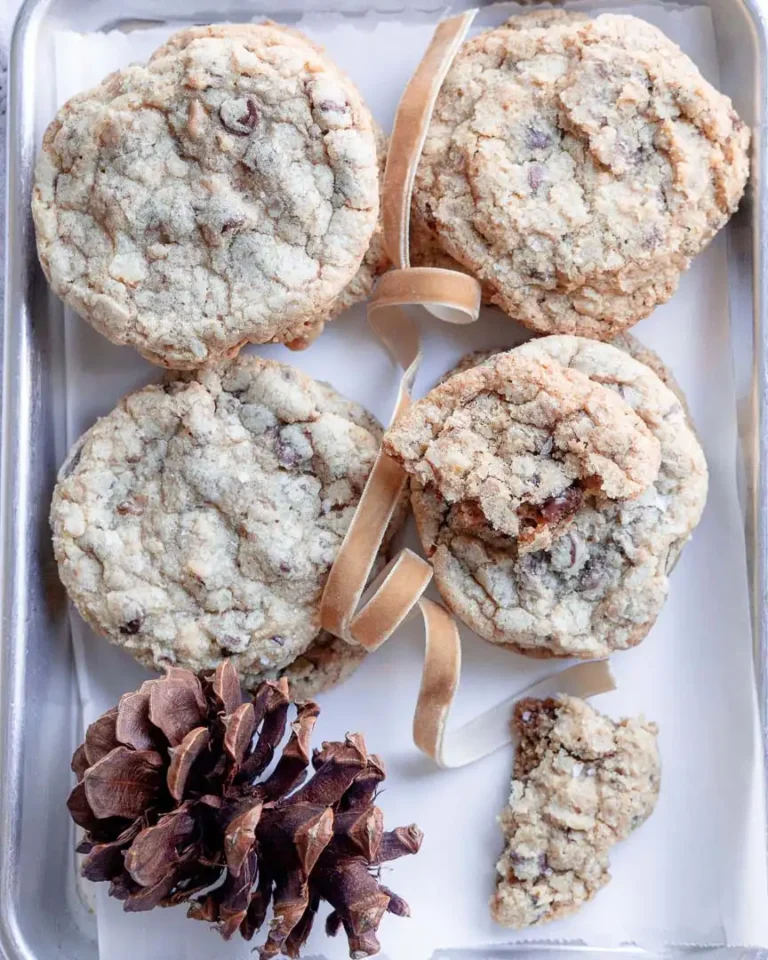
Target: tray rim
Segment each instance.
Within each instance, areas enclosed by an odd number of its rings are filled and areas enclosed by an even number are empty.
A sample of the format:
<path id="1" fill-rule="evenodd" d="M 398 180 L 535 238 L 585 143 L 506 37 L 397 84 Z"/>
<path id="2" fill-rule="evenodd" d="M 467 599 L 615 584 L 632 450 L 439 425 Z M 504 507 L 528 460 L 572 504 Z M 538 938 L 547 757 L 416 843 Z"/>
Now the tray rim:
<path id="1" fill-rule="evenodd" d="M 27 652 L 27 575 L 36 546 L 29 518 L 29 453 L 33 449 L 39 416 L 31 388 L 41 361 L 34 348 L 30 302 L 34 273 L 34 235 L 28 208 L 35 157 L 35 68 L 31 52 L 55 0 L 25 0 L 14 24 L 10 50 L 7 122 L 5 296 L 0 354 L 0 960 L 38 960 L 23 934 L 18 914 L 24 727 L 23 710 Z M 758 52 L 755 82 L 762 106 L 761 122 L 754 129 L 751 185 L 753 250 L 752 276 L 753 338 L 750 432 L 755 438 L 746 478 L 746 548 L 750 577 L 750 597 L 755 667 L 768 819 L 768 321 L 768 195 L 763 168 L 768 149 L 768 128 L 764 116 L 768 106 L 768 0 L 735 0 L 748 15 Z M 582 944 L 530 942 L 492 948 L 494 957 L 582 957 L 586 955 L 660 957 L 662 953 L 640 947 L 600 948 Z M 761 947 L 720 947 L 704 944 L 673 947 L 664 956 L 689 956 L 705 951 L 722 960 L 768 960 L 768 950 Z M 484 959 L 484 950 L 439 951 L 437 955 Z M 421 6 L 404 0 L 397 9 Z M 701 0 L 703 5 L 711 6 L 719 0 Z"/>

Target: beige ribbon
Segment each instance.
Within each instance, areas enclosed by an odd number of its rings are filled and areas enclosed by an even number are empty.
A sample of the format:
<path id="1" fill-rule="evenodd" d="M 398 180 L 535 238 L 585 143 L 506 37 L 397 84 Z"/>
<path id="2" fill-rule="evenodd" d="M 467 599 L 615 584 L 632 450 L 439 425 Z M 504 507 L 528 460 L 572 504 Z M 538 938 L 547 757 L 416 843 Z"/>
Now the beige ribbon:
<path id="1" fill-rule="evenodd" d="M 414 718 L 414 743 L 442 767 L 462 766 L 480 758 L 511 741 L 511 705 L 522 696 L 550 696 L 558 692 L 587 697 L 616 687 L 606 661 L 575 665 L 521 691 L 460 728 L 447 731 L 447 720 L 460 681 L 461 647 L 456 622 L 442 606 L 422 596 L 432 576 L 431 565 L 407 548 L 399 553 L 369 587 L 365 587 L 394 512 L 408 485 L 404 468 L 380 450 L 340 551 L 330 572 L 321 603 L 322 627 L 347 641 L 373 652 L 418 608 L 424 621 L 426 644 L 421 686 Z M 411 198 L 416 171 L 439 89 L 477 11 L 473 10 L 439 23 L 426 54 L 402 96 L 391 137 L 382 193 L 382 214 L 385 245 L 395 267 L 379 280 L 368 307 L 369 323 L 404 371 L 392 420 L 398 417 L 411 403 L 410 393 L 421 359 L 420 333 L 403 307 L 418 305 L 443 321 L 462 325 L 478 319 L 482 288 L 474 278 L 450 269 L 410 267 L 409 228 Z"/>

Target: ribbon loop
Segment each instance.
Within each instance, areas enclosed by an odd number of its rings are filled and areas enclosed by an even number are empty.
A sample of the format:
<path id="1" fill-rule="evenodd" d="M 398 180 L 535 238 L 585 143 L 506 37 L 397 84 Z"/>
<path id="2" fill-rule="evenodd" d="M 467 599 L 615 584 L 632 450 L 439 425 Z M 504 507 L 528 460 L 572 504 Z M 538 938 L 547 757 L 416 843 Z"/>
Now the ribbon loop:
<path id="1" fill-rule="evenodd" d="M 404 306 L 420 305 L 445 322 L 461 325 L 474 322 L 478 318 L 481 301 L 481 287 L 476 279 L 468 275 L 443 268 L 422 267 L 392 270 L 381 277 L 372 295 L 368 308 L 368 319 L 378 334 L 380 312 Z"/>
<path id="2" fill-rule="evenodd" d="M 441 22 L 437 27 L 426 53 L 405 89 L 397 111 L 389 147 L 383 187 L 382 214 L 385 248 L 396 268 L 404 269 L 410 267 L 409 246 L 410 203 L 416 171 L 439 90 L 465 36 L 478 11 L 474 9 Z"/>

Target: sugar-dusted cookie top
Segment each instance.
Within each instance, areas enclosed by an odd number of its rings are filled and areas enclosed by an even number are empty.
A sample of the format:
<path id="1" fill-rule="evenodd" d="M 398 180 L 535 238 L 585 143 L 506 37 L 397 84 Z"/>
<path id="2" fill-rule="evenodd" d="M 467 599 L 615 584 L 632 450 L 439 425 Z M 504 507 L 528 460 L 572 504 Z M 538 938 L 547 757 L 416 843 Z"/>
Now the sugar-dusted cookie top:
<path id="1" fill-rule="evenodd" d="M 558 10 L 518 16 L 463 43 L 438 97 L 415 182 L 414 211 L 419 264 L 430 262 L 430 248 L 453 258 L 482 282 L 485 295 L 515 319 L 541 333 L 568 333 L 609 340 L 672 296 L 682 272 L 737 208 L 748 174 L 749 130 L 737 116 L 729 99 L 710 86 L 689 58 L 658 29 L 635 17 L 607 14 L 590 19 Z"/>
<path id="2" fill-rule="evenodd" d="M 319 604 L 322 589 L 377 453 L 381 430 L 364 408 L 288 366 L 246 354 L 218 369 L 182 376 L 128 395 L 78 441 L 61 471 L 52 502 L 51 523 L 61 579 L 82 615 L 97 631 L 153 669 L 173 664 L 199 670 L 214 668 L 223 657 L 230 657 L 248 686 L 288 666 L 308 650 L 320 631 Z"/>
<path id="3" fill-rule="evenodd" d="M 375 230 L 378 212 L 378 169 L 373 119 L 349 79 L 317 48 L 299 34 L 271 25 L 193 28 L 177 34 L 146 63 L 128 67 L 65 104 L 46 132 L 38 161 L 32 203 L 41 262 L 54 291 L 112 341 L 131 344 L 151 361 L 173 368 L 194 368 L 233 352 L 244 342 L 291 341 L 306 318 L 324 314 L 356 273 Z"/>

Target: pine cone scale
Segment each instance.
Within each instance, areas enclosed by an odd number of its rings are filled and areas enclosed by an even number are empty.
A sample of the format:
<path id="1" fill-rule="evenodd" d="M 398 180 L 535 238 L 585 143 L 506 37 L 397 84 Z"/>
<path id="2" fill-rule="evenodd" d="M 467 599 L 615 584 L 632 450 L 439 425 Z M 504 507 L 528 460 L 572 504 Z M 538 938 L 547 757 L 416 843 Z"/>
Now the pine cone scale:
<path id="1" fill-rule="evenodd" d="M 256 830 L 262 815 L 263 807 L 262 802 L 256 802 L 242 813 L 230 821 L 225 833 L 225 856 L 228 870 L 234 876 L 239 876 L 242 866 L 256 841 Z"/>
<path id="2" fill-rule="evenodd" d="M 271 762 L 277 746 L 283 738 L 286 729 L 289 706 L 288 686 L 286 681 L 282 680 L 278 682 L 267 681 L 258 688 L 253 700 L 256 727 L 262 725 L 261 734 L 254 750 L 246 760 L 238 778 L 244 781 L 252 781 L 261 775 Z"/>
<path id="3" fill-rule="evenodd" d="M 89 725 L 86 734 L 84 745 L 84 752 L 89 765 L 94 764 L 109 753 L 119 745 L 116 735 L 116 725 L 117 709 L 113 709 Z"/>
<path id="4" fill-rule="evenodd" d="M 162 680 L 150 681 L 149 717 L 152 724 L 162 732 L 171 746 L 178 746 L 189 732 L 200 724 L 205 717 L 205 708 L 201 705 L 197 690 L 190 682 L 170 676 Z M 189 676 L 199 684 L 191 673 Z"/>
<path id="5" fill-rule="evenodd" d="M 361 749 L 359 742 L 353 742 L 349 736 L 344 743 L 324 744 L 324 748 L 329 748 L 323 762 L 318 766 L 312 779 L 292 797 L 293 802 L 315 804 L 330 806 L 338 803 L 356 778 L 367 766 L 368 757 L 363 744 Z"/>
<path id="6" fill-rule="evenodd" d="M 225 717 L 224 749 L 238 769 L 242 764 L 251 741 L 255 730 L 255 715 L 253 703 L 243 703 L 230 715 Z"/>
<path id="7" fill-rule="evenodd" d="M 178 811 L 161 818 L 156 825 L 142 830 L 133 841 L 124 858 L 125 869 L 136 883 L 143 887 L 154 886 L 167 876 L 176 865 L 178 850 L 190 840 L 195 831 L 196 823 L 188 808 L 181 807 Z"/>
<path id="8" fill-rule="evenodd" d="M 101 844 L 91 845 L 87 857 L 83 863 L 81 872 L 85 878 L 94 881 L 100 881 L 107 880 L 122 868 L 123 858 L 123 852 L 139 833 L 140 825 L 138 821 L 133 824 L 114 841 Z"/>
<path id="9" fill-rule="evenodd" d="M 210 744 L 211 735 L 206 727 L 196 727 L 187 734 L 180 745 L 176 748 L 169 748 L 169 753 L 171 760 L 166 776 L 167 787 L 172 797 L 179 802 L 183 799 L 189 777 L 196 760 Z"/>
<path id="10" fill-rule="evenodd" d="M 85 745 L 81 744 L 76 750 L 73 755 L 71 763 L 71 770 L 76 775 L 78 783 L 81 782 L 87 769 L 90 765 L 85 750 Z"/>
<path id="11" fill-rule="evenodd" d="M 320 709 L 313 703 L 296 704 L 297 718 L 293 723 L 291 736 L 272 775 L 260 786 L 266 800 L 276 800 L 286 795 L 304 780 L 310 760 L 309 746 L 313 729 Z"/>
<path id="12" fill-rule="evenodd" d="M 91 766 L 86 772 L 83 781 L 86 799 L 95 817 L 99 819 L 114 817 L 133 819 L 141 815 L 144 810 L 153 803 L 161 787 L 161 771 L 163 764 L 160 755 L 152 751 L 134 751 L 125 746 L 118 746 Z"/>
<path id="13" fill-rule="evenodd" d="M 157 749 L 157 744 L 152 735 L 152 726 L 149 715 L 150 705 L 150 695 L 139 691 L 126 694 L 121 697 L 118 706 L 115 735 L 118 742 L 138 750 Z"/>

